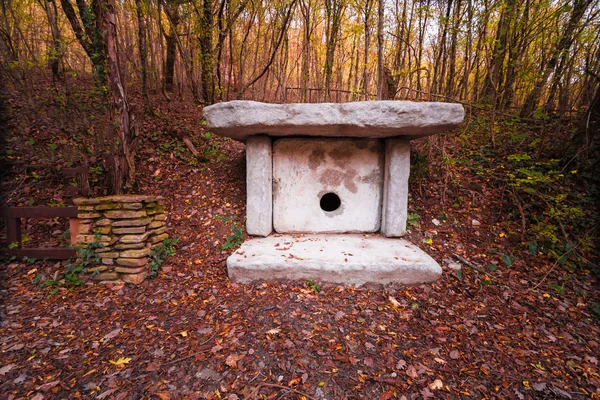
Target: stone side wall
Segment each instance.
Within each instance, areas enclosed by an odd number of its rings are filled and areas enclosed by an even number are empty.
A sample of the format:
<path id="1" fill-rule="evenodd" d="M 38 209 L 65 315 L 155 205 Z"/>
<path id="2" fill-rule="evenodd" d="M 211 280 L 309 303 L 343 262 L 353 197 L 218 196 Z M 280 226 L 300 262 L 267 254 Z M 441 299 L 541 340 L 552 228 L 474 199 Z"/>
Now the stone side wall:
<path id="1" fill-rule="evenodd" d="M 97 236 L 104 246 L 95 250 L 101 258 L 101 265 L 88 269 L 94 280 L 121 280 L 125 282 L 137 284 L 141 283 L 148 273 L 147 266 L 152 247 L 168 238 L 165 228 L 166 217 L 163 198 L 159 196 L 129 195 L 114 195 L 97 198 L 80 198 L 73 200 L 79 211 L 77 232 L 71 232 L 77 244 L 85 246 L 95 241 Z"/>

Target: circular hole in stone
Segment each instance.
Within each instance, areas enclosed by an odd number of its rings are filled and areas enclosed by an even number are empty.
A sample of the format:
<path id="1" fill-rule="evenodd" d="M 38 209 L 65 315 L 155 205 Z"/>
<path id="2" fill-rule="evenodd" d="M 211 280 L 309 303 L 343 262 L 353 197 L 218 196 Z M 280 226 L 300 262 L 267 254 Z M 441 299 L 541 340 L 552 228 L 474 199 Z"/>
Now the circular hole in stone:
<path id="1" fill-rule="evenodd" d="M 320 206 L 322 210 L 329 212 L 337 210 L 340 207 L 341 203 L 339 196 L 334 193 L 326 193 L 321 197 L 320 202 Z"/>

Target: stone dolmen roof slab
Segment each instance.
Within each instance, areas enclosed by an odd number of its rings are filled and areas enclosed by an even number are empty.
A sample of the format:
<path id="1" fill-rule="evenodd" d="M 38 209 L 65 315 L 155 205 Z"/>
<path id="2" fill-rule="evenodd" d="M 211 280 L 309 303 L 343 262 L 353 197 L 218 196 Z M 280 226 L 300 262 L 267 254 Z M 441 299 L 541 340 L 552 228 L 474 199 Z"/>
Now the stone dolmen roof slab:
<path id="1" fill-rule="evenodd" d="M 345 137 L 378 138 L 398 137 L 413 139 L 438 133 L 455 128 L 462 123 L 464 116 L 464 107 L 458 104 L 436 102 L 374 101 L 342 103 L 324 103 L 272 104 L 250 101 L 232 101 L 225 103 L 220 103 L 204 108 L 203 113 L 209 129 L 217 135 L 230 137 L 237 140 L 244 141 L 250 136 L 263 134 L 275 137 L 300 136 Z"/>

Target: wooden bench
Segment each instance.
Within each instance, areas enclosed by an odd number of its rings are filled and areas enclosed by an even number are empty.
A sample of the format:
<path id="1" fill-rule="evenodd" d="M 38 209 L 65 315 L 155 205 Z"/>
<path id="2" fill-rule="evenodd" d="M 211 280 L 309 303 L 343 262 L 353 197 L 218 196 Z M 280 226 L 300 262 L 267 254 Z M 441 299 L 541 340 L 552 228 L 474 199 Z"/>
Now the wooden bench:
<path id="1" fill-rule="evenodd" d="M 74 232 L 78 231 L 78 221 L 77 219 L 78 209 L 75 205 L 71 207 L 10 207 L 0 208 L 0 217 L 6 219 L 7 241 L 9 245 L 17 244 L 15 248 L 4 249 L 0 249 L 0 253 L 6 254 L 10 256 L 35 258 L 42 259 L 46 258 L 53 259 L 68 259 L 76 256 L 76 249 L 63 248 L 23 248 L 21 229 L 21 218 L 69 218 L 71 233 L 71 238 L 75 237 Z"/>

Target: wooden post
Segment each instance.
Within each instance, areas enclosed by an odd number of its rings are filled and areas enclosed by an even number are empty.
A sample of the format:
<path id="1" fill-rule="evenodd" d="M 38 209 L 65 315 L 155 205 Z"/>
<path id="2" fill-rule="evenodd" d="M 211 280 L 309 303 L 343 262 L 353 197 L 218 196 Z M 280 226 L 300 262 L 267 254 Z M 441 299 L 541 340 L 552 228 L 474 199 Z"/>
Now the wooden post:
<path id="1" fill-rule="evenodd" d="M 22 248 L 21 225 L 20 218 L 16 217 L 6 217 L 7 229 L 7 240 L 9 246 L 16 242 L 18 249 Z"/>

